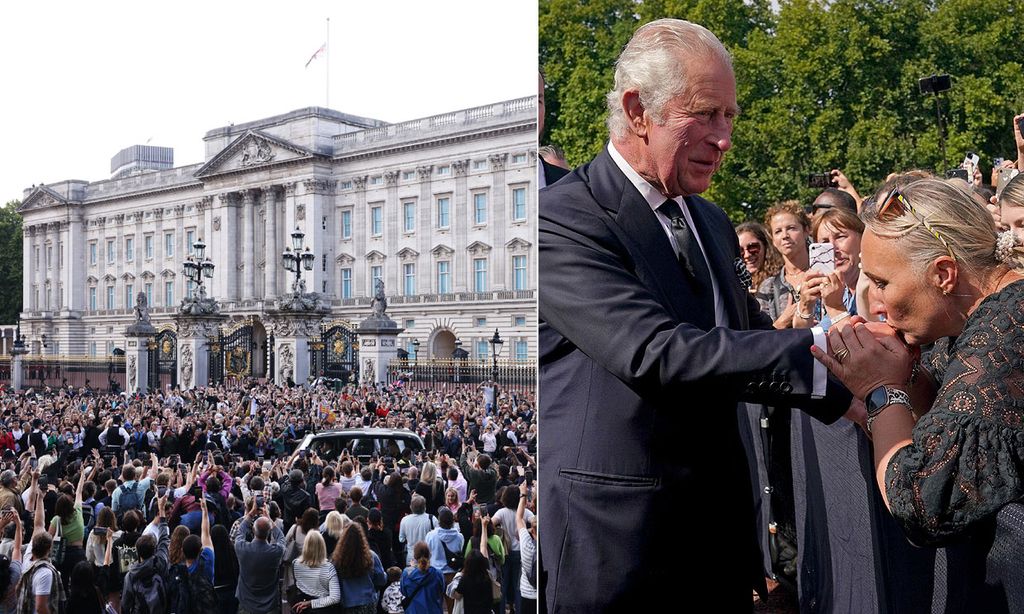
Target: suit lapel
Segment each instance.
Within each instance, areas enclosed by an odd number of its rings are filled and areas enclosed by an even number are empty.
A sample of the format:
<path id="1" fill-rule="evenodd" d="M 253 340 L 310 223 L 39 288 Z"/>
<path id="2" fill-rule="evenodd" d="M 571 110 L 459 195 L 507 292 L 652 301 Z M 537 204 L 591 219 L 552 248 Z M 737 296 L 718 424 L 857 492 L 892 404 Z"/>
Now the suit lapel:
<path id="1" fill-rule="evenodd" d="M 741 287 L 734 268 L 734 259 L 726 241 L 736 241 L 734 232 L 730 229 L 728 236 L 722 235 L 721 231 L 716 231 L 721 225 L 715 223 L 710 208 L 716 206 L 700 197 L 686 197 L 695 225 L 708 258 L 711 271 L 719 286 L 719 290 L 723 300 L 730 327 L 737 328 L 747 328 L 739 306 L 746 306 L 746 290 Z"/>
<path id="2" fill-rule="evenodd" d="M 609 210 L 617 224 L 628 240 L 627 245 L 639 271 L 643 271 L 662 295 L 668 299 L 666 306 L 677 320 L 690 322 L 704 330 L 715 326 L 714 310 L 701 308 L 700 302 L 702 294 L 693 279 L 685 274 L 676 253 L 651 207 L 620 170 L 607 152 L 603 151 L 591 164 L 588 170 L 591 191 L 597 202 Z M 709 288 L 706 295 L 712 294 Z"/>

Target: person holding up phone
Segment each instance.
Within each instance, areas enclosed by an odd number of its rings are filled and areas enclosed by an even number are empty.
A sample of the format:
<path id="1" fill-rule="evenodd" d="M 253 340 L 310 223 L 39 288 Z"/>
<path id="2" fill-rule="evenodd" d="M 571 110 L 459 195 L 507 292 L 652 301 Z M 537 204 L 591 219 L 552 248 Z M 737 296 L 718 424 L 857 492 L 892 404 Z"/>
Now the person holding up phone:
<path id="1" fill-rule="evenodd" d="M 829 275 L 828 282 L 822 289 L 823 312 L 820 324 L 827 330 L 833 325 L 841 327 L 848 325 L 850 316 L 857 315 L 858 284 L 860 279 L 860 263 L 861 241 L 864 230 L 864 224 L 856 214 L 841 208 L 832 208 L 816 218 L 811 231 L 819 244 L 830 244 L 833 248 L 833 273 Z"/>
<path id="2" fill-rule="evenodd" d="M 817 302 L 821 295 L 822 287 L 827 280 L 822 273 L 810 269 L 808 245 L 811 226 L 809 218 L 797 201 L 786 201 L 769 208 L 764 220 L 770 231 L 773 244 L 783 258 L 783 266 L 777 275 L 770 277 L 763 282 L 755 295 L 762 308 L 773 320 L 775 329 L 803 328 L 805 322 L 812 325 L 816 319 L 814 311 Z"/>

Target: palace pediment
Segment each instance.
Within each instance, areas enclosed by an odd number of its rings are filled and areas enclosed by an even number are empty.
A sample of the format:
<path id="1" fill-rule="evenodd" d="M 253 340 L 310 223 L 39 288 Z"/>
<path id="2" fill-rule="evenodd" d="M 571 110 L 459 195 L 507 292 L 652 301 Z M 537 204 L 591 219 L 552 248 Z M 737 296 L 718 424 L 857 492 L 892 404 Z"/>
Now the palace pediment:
<path id="1" fill-rule="evenodd" d="M 271 165 L 325 157 L 305 148 L 257 130 L 249 130 L 235 140 L 194 173 L 196 178 L 206 178 L 229 173 L 243 172 Z"/>
<path id="2" fill-rule="evenodd" d="M 25 212 L 31 210 L 38 210 L 54 206 L 62 205 L 66 205 L 71 202 L 53 190 L 43 185 L 35 187 L 35 188 L 28 197 L 26 197 L 17 210 L 19 212 Z"/>

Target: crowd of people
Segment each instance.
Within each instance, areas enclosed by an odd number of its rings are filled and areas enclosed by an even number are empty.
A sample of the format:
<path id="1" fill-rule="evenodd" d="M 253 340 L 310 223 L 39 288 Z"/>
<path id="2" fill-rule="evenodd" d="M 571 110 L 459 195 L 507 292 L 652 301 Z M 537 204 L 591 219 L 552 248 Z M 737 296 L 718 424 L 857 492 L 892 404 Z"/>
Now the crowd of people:
<path id="1" fill-rule="evenodd" d="M 176 613 L 385 612 L 531 612 L 536 598 L 535 497 L 536 412 L 532 394 L 488 393 L 473 385 L 446 390 L 414 390 L 402 385 L 303 389 L 248 382 L 243 386 L 157 391 L 146 394 L 99 394 L 87 389 L 6 390 L 0 397 L 0 535 L 0 612 Z M 421 437 L 423 451 L 405 447 L 397 455 L 363 457 L 351 447 L 328 453 L 302 444 L 308 433 L 367 427 L 409 429 Z"/>

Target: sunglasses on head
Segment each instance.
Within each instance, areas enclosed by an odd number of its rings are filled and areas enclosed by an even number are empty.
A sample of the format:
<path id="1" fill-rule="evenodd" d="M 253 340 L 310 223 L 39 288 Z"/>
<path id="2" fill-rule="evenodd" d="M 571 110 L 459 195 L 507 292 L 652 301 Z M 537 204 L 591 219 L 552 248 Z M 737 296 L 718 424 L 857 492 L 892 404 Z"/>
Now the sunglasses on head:
<path id="1" fill-rule="evenodd" d="M 901 193 L 898 187 L 894 187 L 886 198 L 879 207 L 877 213 L 878 219 L 884 221 L 893 219 L 903 216 L 908 210 L 926 229 L 926 230 L 942 243 L 950 257 L 957 260 L 947 240 L 936 230 L 931 226 L 924 216 L 919 213 L 910 203 L 908 199 Z"/>

